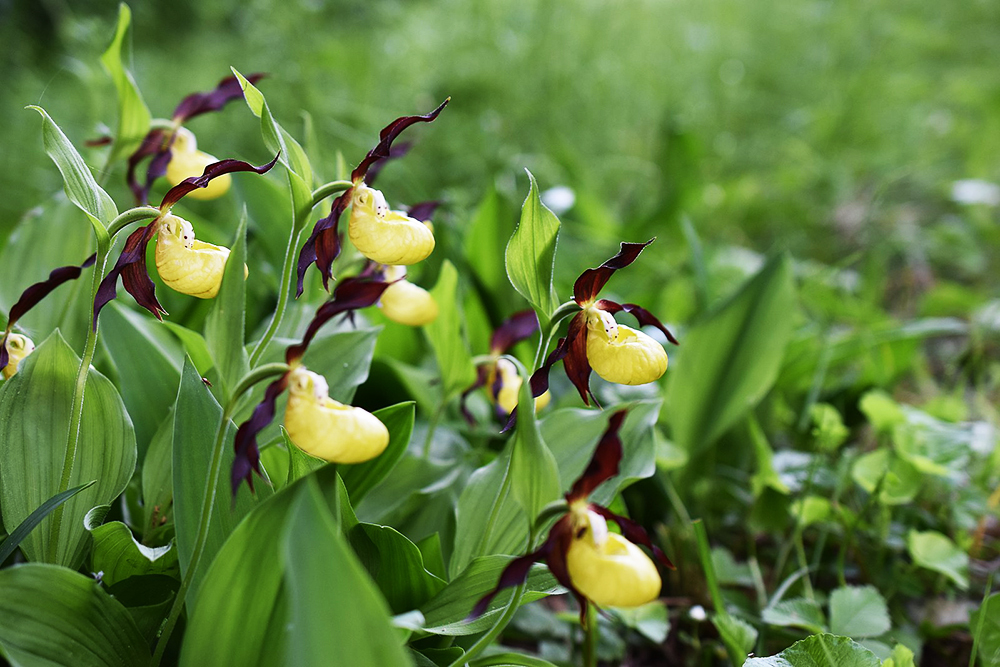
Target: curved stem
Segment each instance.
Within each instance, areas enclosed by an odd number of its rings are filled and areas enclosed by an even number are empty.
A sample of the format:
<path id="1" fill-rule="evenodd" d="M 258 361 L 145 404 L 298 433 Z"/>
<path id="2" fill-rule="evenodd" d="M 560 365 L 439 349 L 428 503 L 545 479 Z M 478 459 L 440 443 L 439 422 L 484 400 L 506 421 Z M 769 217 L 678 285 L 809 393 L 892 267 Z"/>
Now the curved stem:
<path id="1" fill-rule="evenodd" d="M 548 324 L 540 334 L 539 343 L 531 371 L 537 370 L 543 361 L 560 322 L 570 315 L 574 314 L 580 310 L 580 306 L 574 301 L 567 301 L 560 305 L 554 313 Z"/>
<path id="2" fill-rule="evenodd" d="M 586 618 L 585 637 L 583 650 L 585 667 L 596 667 L 597 663 L 597 626 L 598 622 L 597 618 L 595 605 L 589 604 L 587 610 Z"/>
<path id="3" fill-rule="evenodd" d="M 136 221 L 159 217 L 161 213 L 160 209 L 148 206 L 143 206 L 130 209 L 122 213 L 113 220 L 108 227 L 108 231 L 109 235 L 112 239 L 128 225 Z"/>
<path id="4" fill-rule="evenodd" d="M 226 406 L 226 413 L 231 414 L 236 413 L 236 408 L 242 395 L 258 383 L 276 376 L 284 374 L 290 370 L 290 365 L 283 363 L 269 363 L 261 366 L 252 370 L 242 378 L 238 383 Z"/>
<path id="5" fill-rule="evenodd" d="M 342 192 L 352 187 L 353 183 L 347 180 L 338 180 L 323 184 L 313 191 L 312 196 L 312 207 L 314 207 L 329 196 Z"/>

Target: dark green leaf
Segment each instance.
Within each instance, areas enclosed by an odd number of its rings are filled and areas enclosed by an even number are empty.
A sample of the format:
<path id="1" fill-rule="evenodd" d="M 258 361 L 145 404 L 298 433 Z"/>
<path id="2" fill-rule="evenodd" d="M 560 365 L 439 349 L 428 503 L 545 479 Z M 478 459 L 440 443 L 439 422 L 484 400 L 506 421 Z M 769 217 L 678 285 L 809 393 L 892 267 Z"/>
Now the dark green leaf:
<path id="1" fill-rule="evenodd" d="M 543 439 L 536 417 L 534 400 L 531 393 L 529 377 L 524 366 L 517 362 L 522 378 L 518 401 L 518 418 L 512 442 L 510 472 L 513 492 L 525 513 L 529 524 L 533 524 L 537 516 L 543 507 L 560 496 L 560 482 L 559 471 L 555 458 Z"/>
<path id="2" fill-rule="evenodd" d="M 163 321 L 165 327 L 177 336 L 194 365 L 200 375 L 206 376 L 213 367 L 214 363 L 206 341 L 202 335 L 185 327 L 169 321 Z"/>
<path id="3" fill-rule="evenodd" d="M 531 173 L 527 171 L 530 183 L 529 193 L 523 205 L 520 221 L 508 243 L 505 255 L 507 274 L 515 289 L 528 300 L 537 312 L 543 329 L 547 325 L 559 302 L 555 294 L 553 283 L 555 255 L 560 225 L 558 218 L 541 202 L 536 181 Z"/>
<path id="4" fill-rule="evenodd" d="M 172 543 L 162 547 L 148 547 L 136 541 L 129 528 L 122 522 L 114 521 L 101 525 L 87 525 L 94 539 L 93 549 L 91 554 L 92 572 L 103 572 L 102 580 L 108 587 L 133 576 L 156 575 L 166 575 L 178 578 L 178 567 L 177 552 Z"/>
<path id="5" fill-rule="evenodd" d="M 50 513 L 57 507 L 81 491 L 95 484 L 95 480 L 60 493 L 47 500 L 34 511 L 12 531 L 0 544 L 0 563 L 4 562 L 17 548 L 22 540 Z"/>
<path id="6" fill-rule="evenodd" d="M 458 297 L 458 274 L 451 262 L 446 260 L 442 266 L 438 281 L 431 293 L 439 308 L 439 315 L 435 321 L 424 327 L 438 363 L 441 376 L 442 391 L 446 397 L 471 385 L 475 379 L 475 372 L 467 346 L 462 334 L 461 325 L 460 299 Z"/>
<path id="7" fill-rule="evenodd" d="M 351 544 L 371 576 L 382 591 L 393 613 L 398 614 L 416 609 L 443 589 L 446 582 L 425 569 L 422 555 L 416 545 L 392 527 L 361 523 L 349 532 Z"/>
<path id="8" fill-rule="evenodd" d="M 122 51 L 123 43 L 131 21 L 131 12 L 127 4 L 121 2 L 115 36 L 106 51 L 101 55 L 101 61 L 113 80 L 118 96 L 118 124 L 108 161 L 110 165 L 121 157 L 132 153 L 149 130 L 151 115 L 130 72 L 124 66 L 122 60 Z"/>
<path id="9" fill-rule="evenodd" d="M 357 505 L 365 495 L 389 474 L 406 451 L 411 437 L 415 413 L 415 403 L 406 402 L 378 410 L 373 413 L 388 429 L 390 437 L 388 446 L 382 454 L 368 462 L 352 465 L 345 465 L 340 468 L 340 473 L 353 504 Z"/>
<path id="10" fill-rule="evenodd" d="M 223 395 L 228 395 L 235 389 L 238 382 L 249 370 L 248 356 L 244 345 L 246 300 L 246 211 L 244 207 L 225 267 L 222 283 L 206 322 L 205 339 L 222 381 Z"/>
<path id="11" fill-rule="evenodd" d="M 171 410 L 161 423 L 159 428 L 153 437 L 145 458 L 141 472 L 141 482 L 143 505 L 143 542 L 152 543 L 152 536 L 156 535 L 158 530 L 172 518 L 172 474 L 173 414 Z"/>

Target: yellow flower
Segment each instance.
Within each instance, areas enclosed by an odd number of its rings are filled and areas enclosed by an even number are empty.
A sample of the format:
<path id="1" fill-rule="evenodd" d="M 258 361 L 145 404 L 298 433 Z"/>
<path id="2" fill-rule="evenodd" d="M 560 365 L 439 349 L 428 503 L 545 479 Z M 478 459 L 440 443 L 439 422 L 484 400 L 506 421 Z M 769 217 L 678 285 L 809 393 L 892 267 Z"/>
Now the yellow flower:
<path id="1" fill-rule="evenodd" d="M 514 364 L 507 359 L 501 358 L 496 361 L 495 372 L 500 376 L 500 387 L 496 397 L 496 403 L 509 415 L 517 405 L 521 385 L 523 381 Z M 547 406 L 551 399 L 551 395 L 547 389 L 544 393 L 534 399 L 536 411 L 541 410 Z M 496 376 L 494 375 L 490 380 L 490 385 L 492 386 Z"/>
<path id="2" fill-rule="evenodd" d="M 177 130 L 171 150 L 171 159 L 167 166 L 166 177 L 172 185 L 176 185 L 187 178 L 201 176 L 206 166 L 219 160 L 215 157 L 198 150 L 196 140 L 192 132 L 182 127 Z M 231 188 L 232 178 L 228 173 L 214 179 L 204 188 L 200 188 L 192 191 L 186 196 L 200 200 L 209 200 L 217 198 L 225 194 Z"/>
<path id="3" fill-rule="evenodd" d="M 192 225 L 187 221 L 175 215 L 167 214 L 160 220 L 155 254 L 155 262 L 160 276 L 166 285 L 179 292 L 204 299 L 213 298 L 218 294 L 224 271 L 230 252 L 228 248 L 222 247 L 196 240 Z"/>
<path id="4" fill-rule="evenodd" d="M 612 314 L 593 307 L 587 315 L 587 358 L 593 370 L 602 378 L 610 382 L 629 385 L 645 384 L 659 379 L 664 373 L 668 364 L 668 357 L 663 347 L 647 334 L 616 322 Z"/>
<path id="5" fill-rule="evenodd" d="M 349 238 L 361 254 L 378 263 L 389 265 L 412 265 L 428 257 L 436 246 L 432 230 L 428 224 L 409 217 L 402 213 L 391 210 L 381 192 L 361 183 L 354 187 L 349 222 Z"/>
<path id="6" fill-rule="evenodd" d="M 588 527 L 584 528 L 582 536 L 572 538 L 566 557 L 567 570 L 574 587 L 588 599 L 602 607 L 636 607 L 655 600 L 659 595 L 661 588 L 661 580 L 655 564 L 640 548 L 620 535 L 608 532 L 604 518 L 594 512 L 586 510 Z"/>
<path id="7" fill-rule="evenodd" d="M 399 266 L 388 266 L 384 273 L 384 280 L 389 281 L 395 281 L 386 288 L 381 297 L 380 302 L 384 314 L 390 319 L 398 323 L 410 326 L 421 326 L 431 323 L 437 318 L 439 311 L 438 305 L 431 294 L 427 290 L 405 280 L 406 272 L 405 267 Z"/>
<path id="8" fill-rule="evenodd" d="M 33 342 L 29 337 L 14 333 L 8 335 L 5 345 L 8 355 L 8 362 L 0 371 L 5 379 L 9 379 L 17 373 L 20 362 L 32 352 L 36 348 Z"/>
<path id="9" fill-rule="evenodd" d="M 289 437 L 296 446 L 314 456 L 334 463 L 360 463 L 380 455 L 388 445 L 389 435 L 387 428 L 373 415 L 365 410 L 340 403 L 330 398 L 327 383 L 323 377 L 300 366 L 289 376 L 289 397 L 285 413 L 284 425 Z"/>

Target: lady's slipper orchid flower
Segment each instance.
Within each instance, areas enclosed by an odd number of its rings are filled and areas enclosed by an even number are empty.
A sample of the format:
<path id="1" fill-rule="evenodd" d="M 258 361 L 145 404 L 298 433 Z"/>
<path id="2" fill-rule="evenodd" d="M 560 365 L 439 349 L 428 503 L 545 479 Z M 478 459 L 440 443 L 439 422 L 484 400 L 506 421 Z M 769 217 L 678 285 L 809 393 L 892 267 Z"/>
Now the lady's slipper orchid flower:
<path id="1" fill-rule="evenodd" d="M 475 421 L 465 404 L 467 397 L 478 388 L 485 386 L 489 388 L 489 398 L 496 405 L 498 417 L 504 419 L 513 412 L 517 404 L 522 379 L 513 363 L 500 357 L 505 354 L 517 343 L 527 339 L 537 332 L 539 327 L 537 317 L 533 310 L 528 309 L 514 314 L 500 325 L 493 333 L 490 343 L 490 353 L 485 362 L 477 366 L 477 378 L 475 383 L 463 392 L 460 401 L 460 408 L 467 422 L 472 425 Z M 536 410 L 541 410 L 549 404 L 551 397 L 550 392 L 546 391 L 534 399 Z"/>
<path id="2" fill-rule="evenodd" d="M 589 602 L 601 606 L 635 607 L 655 600 L 660 592 L 661 580 L 654 563 L 636 544 L 649 548 L 660 563 L 672 569 L 673 565 L 662 551 L 652 543 L 647 533 L 639 524 L 613 513 L 605 507 L 588 502 L 587 497 L 602 483 L 618 474 L 623 447 L 618 434 L 626 413 L 624 409 L 613 414 L 588 466 L 565 497 L 568 507 L 567 513 L 554 524 L 544 544 L 535 551 L 515 559 L 502 572 L 495 589 L 479 601 L 469 617 L 483 615 L 494 597 L 502 590 L 525 581 L 533 564 L 544 560 L 555 578 L 575 596 L 580 606 L 580 619 L 584 622 Z M 616 523 L 622 531 L 621 535 L 609 533 L 607 521 Z"/>
<path id="3" fill-rule="evenodd" d="M 391 321 L 410 326 L 421 326 L 435 321 L 439 313 L 439 307 L 433 296 L 425 289 L 406 280 L 406 269 L 402 266 L 386 266 L 383 272 L 383 280 L 389 283 L 379 302 L 383 312 Z"/>
<path id="4" fill-rule="evenodd" d="M 359 408 L 344 405 L 329 398 L 328 384 L 320 375 L 310 372 L 301 365 L 301 360 L 313 339 L 323 325 L 335 316 L 373 305 L 381 298 L 389 283 L 355 278 L 343 280 L 337 287 L 331 300 L 320 306 L 300 343 L 287 348 L 285 358 L 291 369 L 266 387 L 264 398 L 255 408 L 248 420 L 239 426 L 235 440 L 235 458 L 231 471 L 231 488 L 234 496 L 245 480 L 253 491 L 253 473 L 261 474 L 257 436 L 274 418 L 277 398 L 288 388 L 290 394 L 285 413 L 284 424 L 292 442 L 303 451 L 332 462 L 345 463 L 358 463 L 379 455 L 388 444 L 388 431 L 375 416 Z"/>
<path id="5" fill-rule="evenodd" d="M 349 234 L 356 247 L 364 256 L 378 263 L 390 265 L 408 265 L 421 261 L 432 252 L 435 244 L 431 226 L 418 219 L 391 210 L 381 192 L 366 185 L 365 180 L 368 171 L 378 162 L 392 156 L 392 144 L 402 131 L 415 123 L 433 121 L 449 102 L 450 97 L 429 114 L 400 117 L 381 130 L 379 142 L 351 173 L 352 185 L 332 202 L 330 214 L 317 222 L 299 254 L 297 296 L 302 294 L 305 273 L 310 265 L 315 264 L 323 278 L 324 287 L 329 288 L 329 281 L 332 277 L 332 263 L 341 253 L 340 218 L 349 205 L 353 207 L 349 222 Z"/>
<path id="6" fill-rule="evenodd" d="M 83 270 L 93 265 L 96 260 L 96 254 L 92 254 L 81 265 L 60 267 L 50 272 L 49 276 L 46 280 L 30 285 L 21 295 L 10 311 L 5 329 L 0 339 L 0 370 L 6 380 L 16 373 L 19 363 L 34 350 L 34 344 L 28 337 L 12 332 L 13 327 L 19 319 L 55 289 L 66 282 L 79 278 Z"/>
<path id="7" fill-rule="evenodd" d="M 208 165 L 218 161 L 216 157 L 198 150 L 195 136 L 183 126 L 176 130 L 171 150 L 172 155 L 166 169 L 165 177 L 172 185 L 176 185 L 187 178 L 200 176 Z M 190 197 L 201 200 L 209 200 L 217 198 L 225 194 L 231 188 L 232 178 L 228 173 L 212 181 L 207 187 L 191 192 Z"/>
<path id="8" fill-rule="evenodd" d="M 154 285 L 148 274 L 146 264 L 146 248 L 153 236 L 159 234 L 156 252 L 156 263 L 164 282 L 177 291 L 201 298 L 212 298 L 217 294 L 229 253 L 228 249 L 197 241 L 190 223 L 171 214 L 171 209 L 180 199 L 194 191 L 206 188 L 216 178 L 236 172 L 251 171 L 260 175 L 269 171 L 277 161 L 277 155 L 270 163 L 257 167 L 239 160 L 227 159 L 208 165 L 201 176 L 188 178 L 169 190 L 159 206 L 161 213 L 155 220 L 130 234 L 115 265 L 102 281 L 98 289 L 94 305 L 93 325 L 96 329 L 99 313 L 103 307 L 117 296 L 117 280 L 120 275 L 125 290 L 134 297 L 137 303 L 148 310 L 160 320 L 165 311 L 156 299 Z"/>

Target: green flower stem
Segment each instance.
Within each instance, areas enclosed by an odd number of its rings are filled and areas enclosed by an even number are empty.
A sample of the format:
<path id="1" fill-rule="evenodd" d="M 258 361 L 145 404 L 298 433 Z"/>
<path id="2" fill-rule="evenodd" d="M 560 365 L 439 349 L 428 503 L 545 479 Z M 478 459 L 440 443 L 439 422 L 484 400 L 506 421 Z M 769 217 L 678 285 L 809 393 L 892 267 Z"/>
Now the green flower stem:
<path id="1" fill-rule="evenodd" d="M 148 206 L 142 206 L 125 211 L 115 218 L 108 227 L 108 231 L 109 235 L 112 239 L 128 225 L 134 222 L 147 219 L 159 217 L 161 213 L 160 209 Z"/>
<path id="2" fill-rule="evenodd" d="M 287 307 L 291 290 L 296 251 L 299 245 L 298 241 L 303 227 L 302 222 L 306 220 L 312 209 L 325 198 L 337 192 L 346 190 L 353 185 L 350 181 L 334 181 L 323 185 L 314 191 L 312 201 L 308 211 L 304 211 L 295 215 L 284 258 L 277 305 L 267 329 L 254 348 L 249 358 L 250 368 L 254 367 L 258 362 L 276 333 Z"/>
<path id="3" fill-rule="evenodd" d="M 87 334 L 84 351 L 74 388 L 73 401 L 70 416 L 70 422 L 60 482 L 57 493 L 62 493 L 69 489 L 76 458 L 79 442 L 86 385 L 90 368 L 96 351 L 98 333 L 96 325 L 91 327 L 88 321 Z M 103 276 L 110 248 L 109 239 L 99 239 L 97 253 L 92 281 L 90 303 L 93 303 Z M 61 505 L 53 511 L 47 561 L 51 563 L 56 563 L 58 541 L 65 505 Z"/>
<path id="4" fill-rule="evenodd" d="M 450 397 L 443 397 L 441 401 L 436 407 L 432 415 L 428 425 L 428 429 L 424 441 L 422 449 L 422 457 L 426 460 L 429 456 L 434 434 L 440 421 Z"/>
<path id="5" fill-rule="evenodd" d="M 560 322 L 567 317 L 580 311 L 580 307 L 576 302 L 571 300 L 563 303 L 556 309 L 544 330 L 540 332 L 539 344 L 532 367 L 532 371 L 537 370 L 543 361 Z"/>
<path id="6" fill-rule="evenodd" d="M 596 667 L 597 663 L 597 650 L 596 652 L 598 632 L 597 629 L 598 622 L 595 605 L 591 604 L 587 607 L 586 618 L 585 636 L 583 650 L 585 667 Z"/>

